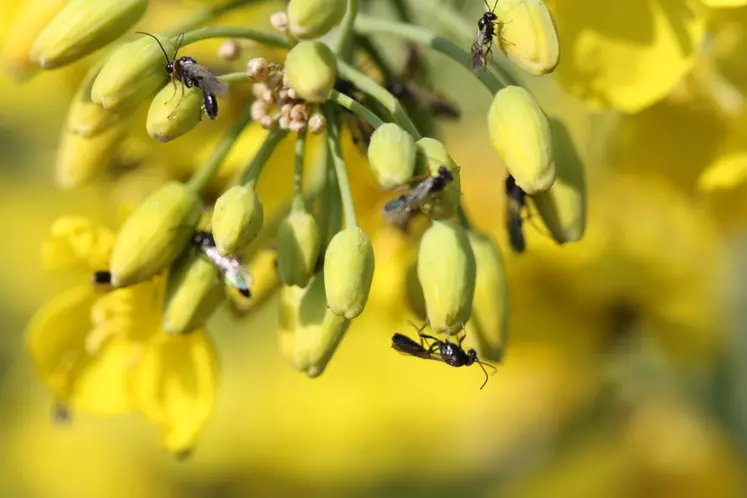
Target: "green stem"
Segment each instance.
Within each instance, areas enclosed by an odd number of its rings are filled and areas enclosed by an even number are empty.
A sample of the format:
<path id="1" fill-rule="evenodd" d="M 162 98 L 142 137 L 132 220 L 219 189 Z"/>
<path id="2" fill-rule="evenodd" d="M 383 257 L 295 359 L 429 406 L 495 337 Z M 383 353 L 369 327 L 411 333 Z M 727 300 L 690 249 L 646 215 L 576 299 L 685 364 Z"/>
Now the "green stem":
<path id="1" fill-rule="evenodd" d="M 328 98 L 330 102 L 333 102 L 354 113 L 368 122 L 373 128 L 377 128 L 385 123 L 383 120 L 370 110 L 352 98 L 333 89 L 330 93 Z"/>
<path id="2" fill-rule="evenodd" d="M 403 22 L 408 24 L 412 24 L 414 17 L 410 8 L 407 2 L 403 0 L 392 0 L 392 4 L 397 12 L 399 19 Z"/>
<path id="3" fill-rule="evenodd" d="M 226 135 L 220 141 L 209 158 L 187 183 L 187 187 L 197 193 L 201 193 L 206 188 L 217 172 L 233 146 L 238 137 L 251 121 L 251 111 L 250 106 L 247 106 Z"/>
<path id="4" fill-rule="evenodd" d="M 229 11 L 239 7 L 253 3 L 257 3 L 260 0 L 234 0 L 225 4 L 209 9 L 202 10 L 191 15 L 166 32 L 170 37 L 193 29 Z"/>
<path id="5" fill-rule="evenodd" d="M 414 137 L 417 141 L 421 137 L 417 129 L 405 111 L 398 99 L 372 79 L 344 62 L 338 59 L 338 68 L 343 77 L 352 82 L 357 88 L 377 101 L 391 114 L 395 121 Z"/>
<path id="6" fill-rule="evenodd" d="M 251 82 L 246 72 L 235 72 L 233 73 L 227 73 L 219 76 L 218 78 L 222 81 L 229 84 L 247 83 Z"/>
<path id="7" fill-rule="evenodd" d="M 337 182 L 338 184 L 347 228 L 354 228 L 358 226 L 356 216 L 352 195 L 347 175 L 345 163 L 342 155 L 338 124 L 335 113 L 330 112 L 326 112 L 328 132 L 327 136 L 329 153 L 334 166 Z"/>
<path id="8" fill-rule="evenodd" d="M 247 167 L 242 174 L 240 180 L 240 184 L 247 185 L 253 184 L 257 182 L 265 165 L 268 161 L 277 146 L 288 133 L 287 130 L 274 129 L 269 132 L 259 149 Z"/>
<path id="9" fill-rule="evenodd" d="M 306 132 L 298 132 L 295 148 L 294 181 L 294 191 L 292 205 L 292 210 L 295 212 L 301 212 L 305 210 L 303 196 L 303 169 L 305 153 L 306 137 Z"/>
<path id="10" fill-rule="evenodd" d="M 427 46 L 445 55 L 458 62 L 482 82 L 493 95 L 505 86 L 491 71 L 472 71 L 470 65 L 470 57 L 469 53 L 451 42 L 421 27 L 387 20 L 359 15 L 356 21 L 356 29 L 358 33 L 366 35 L 381 34 L 386 34 L 402 38 L 421 45 Z"/>
<path id="11" fill-rule="evenodd" d="M 226 38 L 249 39 L 268 46 L 287 49 L 291 48 L 291 44 L 282 36 L 269 32 L 250 28 L 240 27 L 218 26 L 197 29 L 184 34 L 183 46 L 185 46 L 203 40 L 215 38 Z"/>
<path id="12" fill-rule="evenodd" d="M 335 52 L 338 56 L 338 57 L 346 62 L 351 62 L 353 57 L 353 41 L 355 20 L 358 14 L 359 6 L 359 0 L 348 0 L 347 5 L 347 11 L 341 25 L 340 33 L 336 43 Z"/>
<path id="13" fill-rule="evenodd" d="M 462 203 L 460 201 L 460 205 L 458 209 L 457 216 L 459 222 L 465 229 L 470 230 L 472 229 L 472 225 L 465 211 Z"/>

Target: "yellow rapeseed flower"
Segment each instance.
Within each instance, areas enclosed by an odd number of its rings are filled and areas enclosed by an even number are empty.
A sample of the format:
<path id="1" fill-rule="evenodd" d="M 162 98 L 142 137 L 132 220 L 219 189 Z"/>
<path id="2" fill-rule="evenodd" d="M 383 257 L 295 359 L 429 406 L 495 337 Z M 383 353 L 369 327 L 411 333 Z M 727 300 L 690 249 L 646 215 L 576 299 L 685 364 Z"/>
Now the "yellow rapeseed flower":
<path id="1" fill-rule="evenodd" d="M 217 369 L 212 344 L 204 330 L 198 330 L 187 336 L 169 336 L 161 326 L 165 287 L 165 277 L 159 276 L 141 284 L 103 294 L 96 294 L 89 284 L 73 288 L 59 295 L 36 313 L 28 328 L 28 346 L 40 376 L 52 392 L 56 403 L 75 411 L 114 414 L 137 411 L 160 429 L 167 450 L 177 453 L 189 451 L 212 409 Z M 101 268 L 101 260 L 107 261 L 112 244 L 112 233 L 81 218 L 63 218 L 56 222 L 45 248 L 45 259 L 51 268 L 84 268 L 87 281 L 92 270 Z"/>

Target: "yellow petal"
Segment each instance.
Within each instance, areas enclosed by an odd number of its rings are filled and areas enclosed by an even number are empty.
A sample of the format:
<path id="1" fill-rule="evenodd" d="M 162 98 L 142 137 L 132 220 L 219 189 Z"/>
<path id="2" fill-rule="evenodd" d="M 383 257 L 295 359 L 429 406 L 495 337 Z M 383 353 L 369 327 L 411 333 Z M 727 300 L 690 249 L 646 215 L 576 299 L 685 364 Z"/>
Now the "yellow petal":
<path id="1" fill-rule="evenodd" d="M 707 191 L 712 191 L 722 189 L 730 189 L 740 185 L 747 181 L 747 151 L 738 151 L 734 153 L 720 157 L 708 166 L 699 177 L 697 182 L 700 190 Z"/>
<path id="2" fill-rule="evenodd" d="M 212 412 L 217 380 L 217 362 L 213 345 L 205 331 L 201 330 L 185 336 L 171 336 L 161 333 L 149 343 L 132 376 L 131 391 L 134 399 L 143 416 L 156 425 L 162 433 L 163 443 L 169 451 L 177 453 L 188 452 L 193 446 L 196 439 Z"/>
<path id="3" fill-rule="evenodd" d="M 570 92 L 582 98 L 595 108 L 613 107 L 631 113 L 639 111 L 666 96 L 674 86 L 691 68 L 704 36 L 706 19 L 704 9 L 693 0 L 640 0 L 636 2 L 616 2 L 593 0 L 567 0 L 559 3 L 555 13 L 564 58 L 556 72 L 562 85 Z"/>
<path id="4" fill-rule="evenodd" d="M 44 268 L 50 270 L 81 268 L 88 270 L 100 270 L 107 267 L 109 255 L 114 241 L 114 235 L 112 231 L 95 225 L 90 219 L 78 216 L 64 216 L 55 220 L 45 241 L 42 248 L 42 260 Z"/>
<path id="5" fill-rule="evenodd" d="M 110 342 L 95 357 L 87 353 L 85 343 L 91 326 L 90 311 L 97 297 L 89 286 L 81 286 L 70 290 L 58 296 L 36 313 L 28 327 L 27 345 L 40 377 L 52 392 L 56 400 L 77 409 L 104 414 L 114 414 L 130 410 L 125 387 L 126 366 L 131 350 L 126 342 Z"/>

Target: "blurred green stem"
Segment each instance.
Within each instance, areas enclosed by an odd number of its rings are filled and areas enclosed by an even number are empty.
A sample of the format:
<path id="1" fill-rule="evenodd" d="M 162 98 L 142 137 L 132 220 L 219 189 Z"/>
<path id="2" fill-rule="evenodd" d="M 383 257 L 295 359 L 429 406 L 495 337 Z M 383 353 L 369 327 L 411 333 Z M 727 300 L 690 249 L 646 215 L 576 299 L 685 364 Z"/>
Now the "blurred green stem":
<path id="1" fill-rule="evenodd" d="M 352 61 L 353 57 L 353 44 L 355 20 L 358 14 L 359 6 L 359 0 L 348 0 L 347 11 L 341 25 L 340 32 L 335 48 L 335 52 L 339 58 L 348 63 Z"/>
<path id="2" fill-rule="evenodd" d="M 297 134 L 297 138 L 295 148 L 294 179 L 294 189 L 292 205 L 292 210 L 295 212 L 300 212 L 305 211 L 303 195 L 303 186 L 302 182 L 303 178 L 303 167 L 305 154 L 306 136 L 305 130 Z"/>
<path id="3" fill-rule="evenodd" d="M 350 97 L 335 90 L 332 90 L 329 95 L 329 100 L 354 113 L 368 122 L 374 129 L 384 124 L 384 121 L 366 107 Z"/>
<path id="4" fill-rule="evenodd" d="M 326 112 L 328 132 L 327 136 L 328 146 L 330 157 L 333 163 L 336 177 L 339 188 L 345 219 L 346 228 L 353 228 L 358 226 L 355 210 L 345 164 L 341 149 L 341 145 L 339 131 L 339 127 L 336 114 L 332 112 Z M 330 111 L 328 106 L 327 111 Z"/>
<path id="5" fill-rule="evenodd" d="M 251 121 L 251 111 L 250 106 L 246 106 L 242 113 L 227 134 L 222 138 L 209 158 L 203 165 L 192 177 L 187 184 L 188 187 L 199 194 L 205 189 L 219 169 L 222 163 L 230 151 L 238 137 Z"/>
<path id="6" fill-rule="evenodd" d="M 218 26 L 198 29 L 185 33 L 183 44 L 185 46 L 203 40 L 215 38 L 226 38 L 249 39 L 268 46 L 290 49 L 291 45 L 289 41 L 282 36 L 269 32 L 250 28 L 240 27 Z"/>
<path id="7" fill-rule="evenodd" d="M 443 54 L 459 63 L 482 82 L 493 95 L 505 86 L 491 71 L 472 71 L 470 67 L 470 58 L 469 53 L 458 46 L 422 27 L 383 19 L 359 15 L 356 21 L 356 28 L 357 32 L 364 35 L 385 34 L 402 38 L 421 45 L 429 47 Z"/>
<path id="8" fill-rule="evenodd" d="M 243 172 L 239 182 L 244 185 L 256 184 L 262 171 L 277 146 L 288 133 L 287 130 L 274 129 L 269 132 L 265 138 L 259 149 L 247 167 Z"/>
<path id="9" fill-rule="evenodd" d="M 218 76 L 220 80 L 228 84 L 249 83 L 251 82 L 246 72 L 237 72 L 233 73 L 228 73 Z"/>
<path id="10" fill-rule="evenodd" d="M 377 101 L 391 114 L 395 121 L 414 137 L 417 141 L 421 137 L 417 129 L 405 111 L 398 99 L 374 80 L 342 61 L 338 59 L 338 68 L 342 76 L 352 82 L 357 88 Z"/>

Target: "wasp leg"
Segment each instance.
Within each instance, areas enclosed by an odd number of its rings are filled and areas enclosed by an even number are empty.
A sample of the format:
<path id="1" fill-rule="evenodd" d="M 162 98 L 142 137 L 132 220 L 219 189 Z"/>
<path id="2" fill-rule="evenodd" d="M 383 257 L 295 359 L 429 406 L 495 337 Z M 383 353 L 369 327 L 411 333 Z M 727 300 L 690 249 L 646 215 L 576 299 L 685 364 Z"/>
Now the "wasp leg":
<path id="1" fill-rule="evenodd" d="M 173 78 L 172 76 L 171 80 L 173 84 L 174 88 L 174 91 L 172 95 L 164 104 L 165 105 L 172 100 L 176 96 L 177 90 L 176 78 Z"/>
<path id="2" fill-rule="evenodd" d="M 184 85 L 182 85 L 182 95 L 174 110 L 168 115 L 167 119 L 172 119 L 173 115 L 176 113 L 185 97 Z"/>

